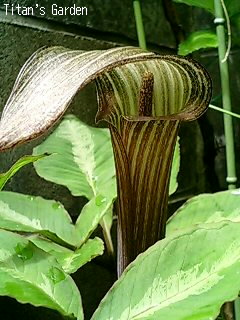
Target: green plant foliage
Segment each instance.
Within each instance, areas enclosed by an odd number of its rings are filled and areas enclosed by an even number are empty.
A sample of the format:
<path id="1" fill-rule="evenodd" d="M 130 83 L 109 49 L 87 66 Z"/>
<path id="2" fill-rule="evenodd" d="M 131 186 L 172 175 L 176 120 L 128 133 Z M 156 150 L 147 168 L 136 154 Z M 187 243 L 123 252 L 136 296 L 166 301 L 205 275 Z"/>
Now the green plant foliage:
<path id="1" fill-rule="evenodd" d="M 109 130 L 91 127 L 85 124 L 72 115 L 65 117 L 56 130 L 40 145 L 34 149 L 34 155 L 40 154 L 44 151 L 53 154 L 47 159 L 43 160 L 39 165 L 35 162 L 35 168 L 38 174 L 45 179 L 65 186 L 69 189 L 74 196 L 84 196 L 90 200 L 90 199 L 99 194 L 105 194 L 109 197 L 116 198 L 115 169 Z"/>
<path id="2" fill-rule="evenodd" d="M 102 219 L 104 215 L 111 206 L 113 201 L 101 196 L 94 198 L 85 205 L 75 225 L 73 225 L 72 221 L 66 210 L 64 208 L 60 203 L 53 200 L 46 200 L 40 197 L 34 197 L 12 192 L 1 191 L 0 196 L 0 228 L 15 231 L 39 233 L 57 242 L 63 242 L 72 246 L 79 247 L 84 243 L 85 243 Z"/>
<path id="3" fill-rule="evenodd" d="M 37 173 L 42 177 L 47 180 L 66 186 L 74 196 L 84 196 L 90 200 L 85 206 L 77 221 L 76 226 L 78 237 L 77 245 L 80 246 L 85 242 L 87 238 L 101 221 L 102 228 L 110 240 L 110 234 L 111 224 L 106 223 L 104 215 L 108 212 L 116 196 L 116 187 L 115 168 L 110 136 L 109 130 L 91 127 L 85 124 L 72 114 L 65 117 L 56 130 L 40 145 L 34 149 L 34 154 L 41 154 L 42 150 L 47 150 L 52 154 L 47 161 L 45 161 L 39 166 L 35 166 Z M 109 213 L 111 217 L 113 213 Z"/>
<path id="4" fill-rule="evenodd" d="M 174 0 L 174 2 L 179 3 L 183 3 L 192 6 L 197 6 L 197 7 L 205 9 L 212 13 L 214 13 L 214 0 Z"/>
<path id="5" fill-rule="evenodd" d="M 83 320 L 83 314 L 80 295 L 77 287 L 71 277 L 64 272 L 54 257 L 38 248 L 24 237 L 5 230 L 0 230 L 0 241 L 1 245 L 0 252 L 0 295 L 7 295 L 13 297 L 23 303 L 30 303 L 36 306 L 43 306 L 54 309 L 67 316 L 73 317 L 79 320 Z"/>
<path id="6" fill-rule="evenodd" d="M 3 173 L 0 174 L 0 189 L 1 191 L 9 179 L 23 167 L 28 164 L 32 163 L 47 156 L 46 154 L 41 154 L 43 155 L 33 156 L 25 156 L 19 159 L 7 172 Z"/>
<path id="7" fill-rule="evenodd" d="M 46 239 L 36 236 L 32 236 L 28 239 L 32 242 L 38 247 L 44 251 L 54 256 L 57 260 L 61 266 L 64 271 L 69 274 L 76 272 L 77 270 L 85 264 L 90 261 L 97 256 L 102 255 L 104 250 L 104 246 L 102 240 L 96 237 L 97 238 L 87 240 L 85 244 L 80 248 L 75 251 L 69 250 L 71 249 L 66 248 Z"/>
<path id="8" fill-rule="evenodd" d="M 218 45 L 217 35 L 214 33 L 210 31 L 204 30 L 200 31 L 197 31 L 193 33 L 184 41 L 180 43 L 178 50 L 178 54 L 183 55 L 187 55 L 195 51 L 200 49 L 211 48 L 216 48 Z"/>
<path id="9" fill-rule="evenodd" d="M 192 319 L 197 320 L 213 319 L 217 317 L 221 306 L 226 301 L 230 301 L 237 297 L 240 287 L 240 279 L 239 275 L 240 265 L 240 222 L 225 221 L 221 223 L 210 224 L 174 237 L 169 237 L 157 243 L 141 255 L 130 265 L 104 298 L 91 320 L 104 320 L 109 319 L 113 320 L 144 319 L 153 320 L 157 319 L 180 320 Z"/>
<path id="10" fill-rule="evenodd" d="M 76 222 L 76 232 L 78 236 L 78 240 L 77 245 L 78 247 L 82 245 L 90 235 L 96 228 L 99 223 L 107 212 L 112 206 L 112 199 L 109 200 L 101 195 L 98 195 L 98 196 L 91 199 L 84 207 Z"/>
<path id="11" fill-rule="evenodd" d="M 67 243 L 74 246 L 77 241 L 75 229 L 70 217 L 62 205 L 58 202 L 51 200 L 46 200 L 40 197 L 35 197 L 12 192 L 1 191 L 0 196 L 0 228 L 15 231 L 19 231 L 40 233 L 49 237 L 55 240 L 58 238 Z"/>
<path id="12" fill-rule="evenodd" d="M 240 194 L 238 190 L 230 190 L 226 191 L 220 192 L 213 194 L 204 194 L 194 197 L 188 201 L 181 207 L 176 211 L 174 215 L 170 218 L 167 224 L 167 236 L 175 233 L 173 232 L 183 233 L 190 228 L 196 228 L 197 225 L 206 224 L 211 224 L 220 222 L 225 220 L 230 221 L 240 222 Z"/>
<path id="13" fill-rule="evenodd" d="M 205 9 L 213 14 L 214 14 L 214 0 L 174 0 L 174 2 L 179 3 L 183 3 L 192 6 L 194 6 Z M 230 17 L 235 15 L 240 13 L 240 2 L 235 0 L 224 0 L 228 13 Z"/>

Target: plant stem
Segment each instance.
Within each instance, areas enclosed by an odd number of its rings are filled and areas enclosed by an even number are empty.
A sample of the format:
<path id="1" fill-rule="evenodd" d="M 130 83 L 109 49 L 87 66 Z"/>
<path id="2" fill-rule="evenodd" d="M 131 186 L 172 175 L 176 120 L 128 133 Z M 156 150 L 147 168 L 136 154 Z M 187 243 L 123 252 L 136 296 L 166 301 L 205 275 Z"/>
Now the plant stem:
<path id="1" fill-rule="evenodd" d="M 108 228 L 104 218 L 103 218 L 101 222 L 102 229 L 103 233 L 104 240 L 105 242 L 108 255 L 112 257 L 114 256 L 114 250 L 111 234 L 109 228 Z"/>
<path id="2" fill-rule="evenodd" d="M 138 38 L 140 48 L 147 50 L 145 34 L 143 22 L 141 8 L 140 0 L 133 0 L 134 15 L 135 15 L 136 26 Z"/>
<path id="3" fill-rule="evenodd" d="M 239 297 L 235 300 L 234 304 L 235 318 L 237 320 L 239 320 L 240 318 L 240 299 Z"/>
<path id="4" fill-rule="evenodd" d="M 223 305 L 222 309 L 222 313 L 223 313 L 224 320 L 234 320 L 234 307 L 232 302 L 227 302 Z"/>
<path id="5" fill-rule="evenodd" d="M 216 25 L 216 29 L 218 40 L 218 45 L 219 63 L 221 80 L 223 109 L 231 113 L 231 102 L 230 91 L 229 78 L 228 61 L 229 60 L 225 59 L 226 55 L 225 31 L 224 24 L 225 20 L 224 19 L 222 4 L 221 0 L 214 0 L 215 14 L 215 18 L 214 22 Z M 233 124 L 232 119 L 230 115 L 224 114 L 224 127 L 226 142 L 226 149 L 227 171 L 227 176 L 226 180 L 228 184 L 228 189 L 232 189 L 236 188 L 237 176 L 236 178 L 235 157 L 234 143 Z M 236 320 L 239 320 L 240 315 L 237 311 L 237 306 L 238 302 L 237 299 L 234 303 L 235 315 Z M 229 303 L 224 305 L 224 310 L 229 304 Z M 233 304 L 231 303 L 231 304 L 233 308 Z"/>
<path id="6" fill-rule="evenodd" d="M 209 107 L 210 108 L 217 111 L 221 112 L 225 114 L 227 114 L 231 116 L 236 118 L 240 118 L 240 114 L 235 113 L 224 109 L 218 107 L 210 104 Z"/>
<path id="7" fill-rule="evenodd" d="M 230 91 L 229 80 L 228 61 L 223 61 L 225 56 L 226 51 L 225 36 L 224 19 L 222 7 L 220 0 L 214 0 L 215 8 L 215 18 L 214 22 L 216 25 L 216 29 L 218 40 L 219 45 L 218 46 L 219 60 L 220 74 L 221 78 L 222 96 L 223 108 L 227 111 L 231 112 L 231 104 Z M 227 176 L 226 180 L 228 184 L 228 189 L 232 189 L 236 188 L 236 184 L 237 180 L 236 176 L 235 159 L 234 140 L 232 119 L 230 115 L 226 114 L 224 116 L 224 127 L 226 142 L 226 150 L 227 172 Z"/>

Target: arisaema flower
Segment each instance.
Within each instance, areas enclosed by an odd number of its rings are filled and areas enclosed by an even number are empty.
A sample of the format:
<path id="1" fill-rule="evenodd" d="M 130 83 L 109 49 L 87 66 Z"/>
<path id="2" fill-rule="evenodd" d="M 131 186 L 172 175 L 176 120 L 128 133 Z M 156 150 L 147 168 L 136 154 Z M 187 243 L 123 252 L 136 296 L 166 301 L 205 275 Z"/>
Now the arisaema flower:
<path id="1" fill-rule="evenodd" d="M 55 124 L 65 112 L 76 93 L 90 82 L 95 81 L 97 90 L 99 109 L 96 117 L 96 121 L 105 120 L 110 128 L 115 158 L 118 193 L 117 207 L 118 211 L 118 269 L 119 275 L 136 256 L 165 235 L 166 215 L 168 199 L 169 180 L 174 149 L 181 121 L 193 120 L 200 116 L 207 108 L 211 95 L 211 81 L 205 69 L 193 60 L 177 56 L 162 56 L 131 47 L 116 48 L 103 51 L 93 51 L 87 52 L 71 50 L 60 47 L 54 47 L 39 50 L 26 62 L 17 79 L 12 92 L 3 111 L 0 123 L 0 150 L 5 150 L 38 137 Z"/>

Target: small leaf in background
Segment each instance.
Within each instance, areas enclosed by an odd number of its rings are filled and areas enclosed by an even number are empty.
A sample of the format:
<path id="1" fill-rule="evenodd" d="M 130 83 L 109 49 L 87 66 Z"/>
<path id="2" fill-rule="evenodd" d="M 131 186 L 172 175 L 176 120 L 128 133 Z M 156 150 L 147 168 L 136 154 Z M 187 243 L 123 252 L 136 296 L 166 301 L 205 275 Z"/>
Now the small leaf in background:
<path id="1" fill-rule="evenodd" d="M 180 166 L 180 152 L 179 137 L 178 139 L 175 148 L 174 153 L 172 165 L 170 178 L 169 191 L 169 195 L 171 195 L 176 191 L 178 186 L 177 177 L 179 172 Z"/>
<path id="2" fill-rule="evenodd" d="M 68 249 L 50 241 L 46 239 L 35 236 L 32 236 L 28 238 L 32 242 L 38 247 L 44 251 L 54 256 L 65 272 L 69 274 L 76 272 L 80 267 L 89 262 L 97 256 L 102 255 L 104 250 L 104 245 L 102 240 L 96 237 L 92 239 L 87 240 L 85 244 L 80 248 L 75 251 Z"/>
<path id="3" fill-rule="evenodd" d="M 210 224 L 217 223 L 225 220 L 230 221 L 240 222 L 240 193 L 236 190 L 230 190 L 226 191 L 220 192 L 213 194 L 204 194 L 194 197 L 189 200 L 175 212 L 173 216 L 168 220 L 167 227 L 167 236 L 171 235 L 175 232 L 185 233 L 187 228 L 196 228 L 197 225 Z"/>
<path id="4" fill-rule="evenodd" d="M 104 216 L 112 206 L 112 200 L 111 198 L 109 199 L 101 195 L 97 195 L 97 196 L 91 199 L 83 208 L 76 222 L 77 245 L 79 247 L 86 241 L 91 234 L 96 228 L 99 223 L 100 223 Z"/>
<path id="5" fill-rule="evenodd" d="M 91 319 L 96 320 L 132 320 L 143 319 L 154 320 L 158 319 L 177 320 L 192 319 L 196 320 L 215 319 L 219 312 L 223 302 L 234 300 L 238 295 L 240 287 L 240 222 L 224 222 L 193 230 L 185 234 L 179 235 L 174 238 L 169 237 L 158 242 L 137 258 L 134 262 L 129 265 L 120 278 L 113 286 L 102 301 Z"/>
<path id="6" fill-rule="evenodd" d="M 203 31 L 197 31 L 191 34 L 190 35 L 186 40 L 180 43 L 178 51 L 178 54 L 184 56 L 189 54 L 200 49 L 212 48 L 216 48 L 218 46 L 218 42 L 217 35 L 210 31 L 201 30 Z"/>
<path id="7" fill-rule="evenodd" d="M 0 176 L 0 190 L 2 190 L 8 180 L 23 167 L 28 164 L 32 163 L 47 156 L 47 154 L 41 154 L 43 155 L 32 156 L 34 155 L 29 156 L 25 156 L 21 158 L 5 173 L 1 173 Z"/>
<path id="8" fill-rule="evenodd" d="M 17 234 L 4 230 L 0 230 L 0 241 L 1 245 L 0 252 L 0 296 L 7 295 L 16 299 L 22 303 L 30 303 L 35 306 L 42 306 L 56 310 L 66 316 L 73 317 L 79 320 L 83 320 L 83 314 L 80 294 L 77 287 L 71 277 L 63 271 L 61 267 L 53 256 L 41 250 L 25 238 Z"/>
<path id="9" fill-rule="evenodd" d="M 190 6 L 194 6 L 205 9 L 210 12 L 213 13 L 214 13 L 214 0 L 174 0 L 174 2 L 178 3 L 182 3 L 186 4 Z"/>
<path id="10" fill-rule="evenodd" d="M 174 0 L 174 2 L 178 3 L 182 3 L 186 4 L 190 6 L 195 6 L 206 10 L 214 14 L 214 0 Z M 229 16 L 231 17 L 239 13 L 240 9 L 240 2 L 235 0 L 224 0 Z"/>
<path id="11" fill-rule="evenodd" d="M 76 243 L 76 235 L 75 228 L 68 213 L 60 203 L 52 200 L 46 200 L 40 197 L 30 196 L 12 192 L 1 191 L 0 194 L 0 228 L 14 231 L 35 232 L 41 233 L 55 240 L 58 238 L 67 243 L 74 246 Z"/>
<path id="12" fill-rule="evenodd" d="M 98 191 L 102 194 L 106 193 L 109 197 L 116 198 L 115 168 L 109 130 L 91 127 L 85 124 L 72 114 L 65 117 L 58 127 L 43 143 L 34 149 L 34 155 L 43 153 L 41 152 L 55 153 L 44 161 L 35 164 L 35 168 L 38 174 L 46 180 L 66 186 L 74 196 L 84 196 L 90 199 L 97 195 Z"/>

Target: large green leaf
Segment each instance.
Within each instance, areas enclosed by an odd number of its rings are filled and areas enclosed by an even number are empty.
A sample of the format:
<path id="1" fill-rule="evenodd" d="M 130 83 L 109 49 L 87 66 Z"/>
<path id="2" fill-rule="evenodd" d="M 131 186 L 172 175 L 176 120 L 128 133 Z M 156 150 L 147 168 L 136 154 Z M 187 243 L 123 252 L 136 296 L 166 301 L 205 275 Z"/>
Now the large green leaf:
<path id="1" fill-rule="evenodd" d="M 106 194 L 110 197 L 115 198 L 116 194 L 115 169 L 109 130 L 91 127 L 83 123 L 74 116 L 70 115 L 65 118 L 54 132 L 40 145 L 34 149 L 34 155 L 44 152 L 53 153 L 51 156 L 41 162 L 35 164 L 36 171 L 42 177 L 53 182 L 66 186 L 74 196 L 78 196 L 83 195 L 90 199 L 100 193 Z"/>
<path id="2" fill-rule="evenodd" d="M 186 229 L 190 228 L 195 227 L 200 224 L 209 224 L 216 223 L 220 222 L 224 220 L 233 221 L 240 221 L 240 195 L 238 190 L 231 190 L 210 194 L 204 194 L 194 197 L 186 202 L 183 206 L 181 206 L 169 220 L 167 224 L 167 235 L 170 235 L 176 232 L 184 233 Z"/>
<path id="3" fill-rule="evenodd" d="M 187 55 L 191 53 L 200 49 L 211 48 L 216 48 L 218 45 L 217 35 L 214 33 L 210 31 L 204 30 L 200 30 L 202 31 L 197 31 L 191 34 L 190 35 L 186 40 L 180 43 L 178 51 L 178 54 L 183 55 Z"/>
<path id="4" fill-rule="evenodd" d="M 16 231 L 20 231 L 41 233 L 55 240 L 60 239 L 65 242 L 72 245 L 76 245 L 77 239 L 74 225 L 73 225 L 70 217 L 62 205 L 58 202 L 50 200 L 46 200 L 40 197 L 29 196 L 12 192 L 1 191 L 0 194 L 0 228 Z"/>
<path id="5" fill-rule="evenodd" d="M 47 156 L 45 155 L 47 154 L 41 154 L 43 155 L 33 156 L 25 156 L 19 159 L 7 172 L 3 173 L 0 174 L 0 190 L 2 190 L 2 189 L 10 178 L 16 173 L 24 166 L 26 165 L 34 162 Z"/>
<path id="6" fill-rule="evenodd" d="M 71 277 L 64 272 L 53 256 L 50 255 L 38 248 L 28 240 L 21 236 L 4 230 L 0 230 L 0 241 L 1 245 L 0 252 L 0 295 L 7 295 L 12 297 L 23 303 L 30 303 L 36 306 L 42 306 L 54 309 L 67 316 L 76 318 L 79 320 L 83 320 L 83 313 L 81 303 L 81 298 L 78 289 Z"/>
<path id="7" fill-rule="evenodd" d="M 102 240 L 96 237 L 97 238 L 87 240 L 85 244 L 80 248 L 75 251 L 69 249 L 59 245 L 47 239 L 35 236 L 28 237 L 31 242 L 32 242 L 38 247 L 44 251 L 54 256 L 57 260 L 65 272 L 69 274 L 76 272 L 79 268 L 90 261 L 97 256 L 102 255 L 104 250 L 104 246 Z"/>
<path id="8" fill-rule="evenodd" d="M 158 319 L 179 320 L 198 320 L 215 319 L 219 313 L 221 305 L 226 301 L 231 301 L 237 297 L 240 287 L 240 222 L 226 222 L 206 226 L 190 231 L 185 234 L 179 235 L 174 238 L 169 237 L 157 243 L 141 255 L 130 265 L 103 300 L 91 320 L 132 320 L 143 319 L 154 320 Z"/>

